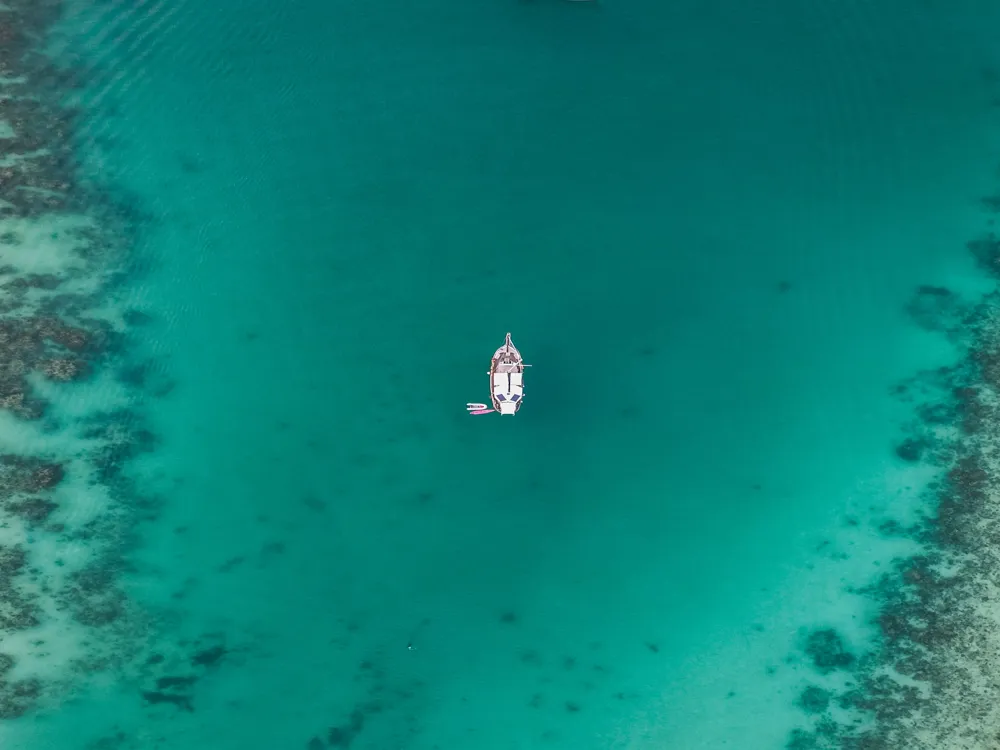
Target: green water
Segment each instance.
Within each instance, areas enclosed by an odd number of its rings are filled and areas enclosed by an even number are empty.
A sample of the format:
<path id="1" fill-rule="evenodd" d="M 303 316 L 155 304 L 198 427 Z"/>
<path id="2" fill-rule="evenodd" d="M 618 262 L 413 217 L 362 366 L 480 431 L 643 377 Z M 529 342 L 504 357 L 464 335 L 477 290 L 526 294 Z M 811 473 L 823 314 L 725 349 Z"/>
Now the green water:
<path id="1" fill-rule="evenodd" d="M 78 690 L 76 700 L 15 726 L 10 747 L 429 750 L 782 748 L 791 728 L 812 721 L 794 702 L 804 685 L 823 681 L 800 650 L 804 631 L 833 626 L 857 652 L 870 635 L 871 602 L 846 593 L 910 547 L 873 530 L 885 518 L 912 513 L 925 472 L 907 468 L 893 453 L 913 409 L 889 394 L 898 381 L 956 358 L 945 339 L 916 327 L 904 310 L 919 284 L 943 285 L 972 297 L 986 289 L 961 245 L 982 221 L 977 199 L 991 190 L 996 147 L 994 5 L 970 0 L 932 9 L 863 4 L 568 2 L 281 3 L 255 2 L 71 4 L 54 43 L 94 65 L 82 94 L 89 116 L 79 135 L 83 164 L 149 216 L 135 222 L 137 263 L 113 304 L 146 311 L 152 322 L 131 328 L 127 360 L 151 364 L 133 405 L 160 438 L 156 450 L 131 463 L 137 493 L 159 500 L 156 517 L 141 523 L 120 578 L 144 623 L 120 638 L 137 652 L 123 669 Z M 486 400 L 488 358 L 508 330 L 530 364 L 519 419 L 466 416 L 464 403 Z M 143 699 L 160 678 L 180 676 L 187 705 Z"/>

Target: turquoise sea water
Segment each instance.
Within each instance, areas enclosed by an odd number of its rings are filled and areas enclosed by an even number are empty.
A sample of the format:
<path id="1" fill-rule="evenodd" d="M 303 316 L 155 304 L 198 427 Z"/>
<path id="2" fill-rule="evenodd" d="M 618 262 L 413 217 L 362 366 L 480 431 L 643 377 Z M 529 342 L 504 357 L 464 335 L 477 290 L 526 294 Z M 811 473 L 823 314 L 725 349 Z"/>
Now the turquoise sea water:
<path id="1" fill-rule="evenodd" d="M 110 625 L 67 621 L 31 650 L 20 637 L 22 674 L 38 668 L 54 686 L 32 711 L 4 725 L 4 747 L 425 750 L 781 748 L 824 715 L 802 697 L 851 684 L 850 662 L 873 645 L 875 601 L 853 593 L 917 544 L 878 527 L 915 518 L 937 468 L 896 454 L 916 415 L 893 387 L 919 373 L 956 362 L 962 352 L 912 311 L 944 286 L 971 303 L 991 288 L 963 245 L 987 224 L 979 198 L 996 190 L 999 7 L 971 0 L 914 8 L 904 3 L 677 3 L 490 0 L 486 3 L 152 2 L 68 2 L 49 39 L 53 56 L 83 72 L 75 140 L 81 171 L 116 209 L 130 253 L 100 299 L 124 338 L 87 384 L 35 385 L 53 404 L 45 431 L 9 426 L 10 442 L 73 455 L 74 425 L 114 418 L 147 431 L 144 451 L 111 477 L 69 470 L 59 500 L 67 532 L 25 537 L 34 560 L 109 543 L 115 556 L 99 558 L 127 602 Z M 488 358 L 508 330 L 531 365 L 519 419 L 466 416 L 464 403 L 486 400 Z M 63 672 L 51 667 L 60 637 L 75 644 Z M 91 538 L 72 535 L 102 513 L 114 516 Z"/>

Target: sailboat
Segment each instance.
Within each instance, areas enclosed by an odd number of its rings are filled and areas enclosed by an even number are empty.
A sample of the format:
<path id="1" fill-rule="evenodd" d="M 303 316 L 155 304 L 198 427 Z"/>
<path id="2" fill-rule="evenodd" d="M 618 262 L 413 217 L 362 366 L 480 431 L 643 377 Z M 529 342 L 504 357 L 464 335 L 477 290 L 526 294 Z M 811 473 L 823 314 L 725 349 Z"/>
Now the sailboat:
<path id="1" fill-rule="evenodd" d="M 486 404 L 472 403 L 467 404 L 467 410 L 473 414 L 483 414 L 495 411 L 503 415 L 515 415 L 522 405 L 524 392 L 523 376 L 525 365 L 521 354 L 512 342 L 510 333 L 508 331 L 503 345 L 496 350 L 492 358 L 489 373 L 492 410 Z"/>

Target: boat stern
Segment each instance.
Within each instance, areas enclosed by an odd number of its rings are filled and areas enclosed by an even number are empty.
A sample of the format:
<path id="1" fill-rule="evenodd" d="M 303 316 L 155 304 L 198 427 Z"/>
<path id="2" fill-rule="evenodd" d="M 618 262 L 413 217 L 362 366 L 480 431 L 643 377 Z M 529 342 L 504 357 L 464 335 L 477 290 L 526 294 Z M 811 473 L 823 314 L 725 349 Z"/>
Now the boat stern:
<path id="1" fill-rule="evenodd" d="M 498 410 L 501 415 L 515 415 L 517 410 L 517 406 L 516 402 L 506 401 L 499 402 L 500 409 Z"/>

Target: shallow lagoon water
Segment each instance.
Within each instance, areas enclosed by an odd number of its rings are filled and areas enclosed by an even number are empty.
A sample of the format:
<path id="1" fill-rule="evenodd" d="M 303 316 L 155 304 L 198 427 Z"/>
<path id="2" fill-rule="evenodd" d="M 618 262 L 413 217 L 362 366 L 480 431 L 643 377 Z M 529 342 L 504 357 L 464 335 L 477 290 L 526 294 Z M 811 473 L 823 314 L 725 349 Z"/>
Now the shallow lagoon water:
<path id="1" fill-rule="evenodd" d="M 649 4 L 493 3 L 484 7 L 266 4 L 69 4 L 52 38 L 55 54 L 86 69 L 77 139 L 82 171 L 119 203 L 131 250 L 101 307 L 125 338 L 91 383 L 38 387 L 65 430 L 125 405 L 151 436 L 111 489 L 126 498 L 128 527 L 111 568 L 129 603 L 117 625 L 64 624 L 65 636 L 113 653 L 87 680 L 78 674 L 7 728 L 10 747 L 601 748 L 774 748 L 824 714 L 801 700 L 808 685 L 835 691 L 856 679 L 850 668 L 872 643 L 877 601 L 854 593 L 917 543 L 885 532 L 887 519 L 909 524 L 929 502 L 922 489 L 942 469 L 896 455 L 916 416 L 894 388 L 919 372 L 958 362 L 964 352 L 931 326 L 949 312 L 917 292 L 922 284 L 951 289 L 971 303 L 992 287 L 963 246 L 988 220 L 978 199 L 994 191 L 997 142 L 991 31 L 1000 19 L 984 2 L 897 13 L 854 5 L 795 11 L 781 4 L 654 8 Z M 508 329 L 532 366 L 520 419 L 468 418 L 461 405 L 485 397 L 487 359 Z M 59 488 L 64 516 L 80 504 L 99 516 L 104 496 L 82 468 Z M 73 453 L 69 438 L 25 440 L 12 424 L 10 439 L 37 452 Z M 28 542 L 35 558 L 71 543 L 55 534 Z M 48 662 L 25 654 L 17 667 L 26 673 Z"/>

